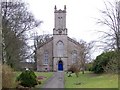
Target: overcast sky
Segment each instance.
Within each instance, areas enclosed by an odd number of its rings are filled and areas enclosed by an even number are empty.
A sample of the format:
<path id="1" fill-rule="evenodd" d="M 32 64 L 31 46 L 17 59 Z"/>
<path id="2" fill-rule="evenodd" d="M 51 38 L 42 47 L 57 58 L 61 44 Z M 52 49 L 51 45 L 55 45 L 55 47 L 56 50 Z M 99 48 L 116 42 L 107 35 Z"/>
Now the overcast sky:
<path id="1" fill-rule="evenodd" d="M 34 15 L 36 19 L 40 20 L 44 21 L 43 22 L 40 27 L 35 30 L 38 32 L 40 33 L 38 34 L 44 34 L 48 33 L 52 34 L 53 33 L 54 23 L 54 7 L 56 4 L 58 10 L 59 9 L 64 9 L 64 5 L 66 5 L 67 9 L 67 13 L 66 26 L 68 30 L 68 36 L 72 38 L 76 38 L 78 40 L 82 39 L 88 42 L 95 40 L 99 37 L 99 33 L 96 33 L 96 30 L 102 30 L 105 28 L 96 24 L 96 20 L 93 18 L 100 18 L 101 16 L 99 10 L 103 10 L 105 8 L 104 1 L 108 1 L 108 0 L 27 0 L 27 1 L 29 4 L 29 8 Z M 114 0 L 110 0 L 109 1 L 113 1 Z"/>
<path id="2" fill-rule="evenodd" d="M 97 9 L 104 9 L 104 5 L 103 0 L 27 0 L 30 5 L 30 9 L 36 18 L 43 21 L 44 23 L 39 27 L 38 31 L 42 34 L 44 30 L 44 33 L 50 33 L 52 34 L 54 26 L 54 7 L 56 4 L 58 10 L 59 9 L 64 9 L 64 5 L 68 6 L 67 7 L 67 18 L 66 23 L 68 30 L 68 35 L 73 38 L 73 37 L 78 39 L 84 39 L 86 41 L 90 41 L 97 37 L 96 36 L 96 33 L 94 33 L 94 30 L 97 29 L 98 25 L 96 25 L 94 17 L 95 18 L 99 18 L 100 14 L 99 10 Z"/>

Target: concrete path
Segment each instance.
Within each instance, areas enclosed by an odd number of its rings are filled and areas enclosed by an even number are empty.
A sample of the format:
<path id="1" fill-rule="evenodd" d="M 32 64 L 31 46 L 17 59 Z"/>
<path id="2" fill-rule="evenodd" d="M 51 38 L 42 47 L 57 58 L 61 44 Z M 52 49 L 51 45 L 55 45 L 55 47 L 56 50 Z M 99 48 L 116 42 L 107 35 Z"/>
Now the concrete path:
<path id="1" fill-rule="evenodd" d="M 57 71 L 59 72 L 54 72 L 53 78 L 52 76 L 43 87 L 44 88 L 64 88 L 64 72 L 62 71 Z"/>

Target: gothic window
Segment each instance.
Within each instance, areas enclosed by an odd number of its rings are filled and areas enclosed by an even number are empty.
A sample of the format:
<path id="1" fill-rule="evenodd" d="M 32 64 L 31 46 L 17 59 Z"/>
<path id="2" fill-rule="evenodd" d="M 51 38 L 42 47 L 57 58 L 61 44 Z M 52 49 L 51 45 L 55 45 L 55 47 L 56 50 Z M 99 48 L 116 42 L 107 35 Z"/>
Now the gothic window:
<path id="1" fill-rule="evenodd" d="M 48 51 L 45 51 L 44 54 L 44 64 L 48 64 L 48 59 L 49 59 L 48 55 Z"/>
<path id="2" fill-rule="evenodd" d="M 72 63 L 76 63 L 77 59 L 77 52 L 78 51 L 74 50 L 72 52 Z"/>
<path id="3" fill-rule="evenodd" d="M 58 41 L 57 44 L 57 55 L 58 57 L 62 57 L 64 53 L 64 43 L 62 41 Z"/>

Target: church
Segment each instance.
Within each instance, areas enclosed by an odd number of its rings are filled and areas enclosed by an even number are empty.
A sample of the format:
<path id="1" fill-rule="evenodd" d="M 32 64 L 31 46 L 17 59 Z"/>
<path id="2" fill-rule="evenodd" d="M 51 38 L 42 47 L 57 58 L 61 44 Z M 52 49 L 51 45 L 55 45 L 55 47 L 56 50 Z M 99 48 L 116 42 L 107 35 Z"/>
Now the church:
<path id="1" fill-rule="evenodd" d="M 45 42 L 41 45 L 38 44 L 37 55 L 37 71 L 64 71 L 68 70 L 68 69 L 70 66 L 71 65 L 77 61 L 80 56 L 80 54 L 79 56 L 80 50 L 79 51 L 80 44 L 76 41 L 74 40 L 69 37 L 68 36 L 68 30 L 66 26 L 66 5 L 64 6 L 64 10 L 59 9 L 59 11 L 55 5 L 54 10 L 54 24 L 53 33 L 53 37 L 49 39 L 49 40 Z"/>

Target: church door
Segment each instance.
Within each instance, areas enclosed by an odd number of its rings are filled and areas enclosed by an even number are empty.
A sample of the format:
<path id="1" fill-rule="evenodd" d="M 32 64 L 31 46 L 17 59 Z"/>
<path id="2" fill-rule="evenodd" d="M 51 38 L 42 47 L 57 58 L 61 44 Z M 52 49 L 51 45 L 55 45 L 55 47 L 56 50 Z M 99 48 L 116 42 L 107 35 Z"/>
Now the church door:
<path id="1" fill-rule="evenodd" d="M 59 71 L 63 71 L 63 62 L 60 60 L 58 63 L 58 69 Z"/>

